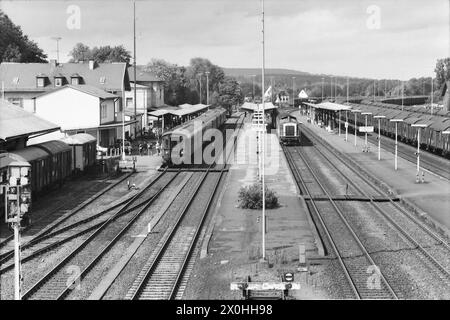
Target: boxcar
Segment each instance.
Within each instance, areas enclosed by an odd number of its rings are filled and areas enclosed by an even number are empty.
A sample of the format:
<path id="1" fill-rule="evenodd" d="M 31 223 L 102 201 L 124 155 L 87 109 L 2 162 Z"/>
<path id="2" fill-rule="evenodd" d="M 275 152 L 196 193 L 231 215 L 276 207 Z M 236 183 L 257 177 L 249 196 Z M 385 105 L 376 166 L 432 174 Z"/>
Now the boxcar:
<path id="1" fill-rule="evenodd" d="M 50 180 L 48 184 L 49 186 L 55 184 L 62 184 L 65 179 L 70 176 L 72 172 L 71 168 L 72 156 L 72 150 L 67 144 L 62 141 L 58 140 L 54 140 L 34 145 L 32 145 L 43 150 L 49 153 L 51 159 L 50 164 Z"/>
<path id="2" fill-rule="evenodd" d="M 8 156 L 16 161 L 25 161 L 31 164 L 31 185 L 33 196 L 40 192 L 50 185 L 51 181 L 51 160 L 52 162 L 51 156 L 48 152 L 42 149 L 35 146 L 31 146 L 26 148 L 14 151 L 9 153 Z"/>
<path id="3" fill-rule="evenodd" d="M 82 171 L 96 164 L 96 146 L 97 140 L 91 135 L 84 133 L 79 133 L 62 139 L 63 142 L 70 146 L 72 151 L 71 153 L 72 165 L 71 167 L 72 171 Z"/>

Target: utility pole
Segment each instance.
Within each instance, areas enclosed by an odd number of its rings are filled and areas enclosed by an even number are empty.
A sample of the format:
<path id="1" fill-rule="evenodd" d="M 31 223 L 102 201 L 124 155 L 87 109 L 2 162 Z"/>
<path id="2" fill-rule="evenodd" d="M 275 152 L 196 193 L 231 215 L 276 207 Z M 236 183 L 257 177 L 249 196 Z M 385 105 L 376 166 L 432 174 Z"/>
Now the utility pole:
<path id="1" fill-rule="evenodd" d="M 52 39 L 56 41 L 56 49 L 57 57 L 56 62 L 59 63 L 59 41 L 63 38 L 59 37 L 52 37 Z"/>
<path id="2" fill-rule="evenodd" d="M 335 95 L 335 101 L 336 103 L 337 93 L 337 76 L 334 80 L 335 86 L 335 91 L 334 89 Z"/>
<path id="3" fill-rule="evenodd" d="M 133 62 L 134 84 L 134 94 L 133 92 L 134 98 L 133 97 L 134 106 L 134 118 L 135 122 L 137 119 L 137 115 L 136 86 L 137 79 L 136 78 L 136 9 L 136 3 L 137 2 L 133 1 L 133 52 L 134 50 L 133 57 Z M 134 137 L 136 140 L 137 136 L 137 125 L 138 124 L 134 123 Z"/>
<path id="4" fill-rule="evenodd" d="M 255 94 L 255 79 L 256 75 L 252 75 L 251 78 L 252 76 L 252 84 L 253 90 L 252 99 L 254 102 Z"/>
<path id="5" fill-rule="evenodd" d="M 265 238 L 266 228 L 265 205 L 265 174 L 264 170 L 265 162 L 265 133 L 266 129 L 265 116 L 264 90 L 265 64 L 265 45 L 264 40 L 265 42 L 264 25 L 264 0 L 262 0 L 262 94 L 262 117 L 263 121 L 262 142 L 261 154 L 262 166 L 262 260 L 265 261 L 266 259 L 266 253 Z"/>
<path id="6" fill-rule="evenodd" d="M 208 71 L 205 72 L 207 79 L 207 105 L 209 105 L 209 76 L 210 72 Z"/>
<path id="7" fill-rule="evenodd" d="M 297 77 L 293 76 L 292 79 L 293 83 L 292 81 L 293 85 L 293 98 L 292 103 L 293 101 L 293 107 L 295 107 L 295 78 Z"/>
<path id="8" fill-rule="evenodd" d="M 199 75 L 200 79 L 199 80 L 200 86 L 199 101 L 200 105 L 202 101 L 202 73 L 197 74 Z"/>
<path id="9" fill-rule="evenodd" d="M 321 103 L 323 101 L 324 97 L 324 79 L 322 76 L 322 96 Z"/>
<path id="10" fill-rule="evenodd" d="M 332 100 L 333 96 L 333 76 L 331 76 L 330 79 L 330 100 Z"/>
<path id="11" fill-rule="evenodd" d="M 434 92 L 433 83 L 433 77 L 431 77 L 431 114 L 433 114 L 433 100 L 434 96 L 433 92 L 434 94 L 433 90 Z"/>
<path id="12" fill-rule="evenodd" d="M 404 83 L 402 80 L 401 82 L 402 98 L 402 110 L 403 112 L 404 104 Z"/>

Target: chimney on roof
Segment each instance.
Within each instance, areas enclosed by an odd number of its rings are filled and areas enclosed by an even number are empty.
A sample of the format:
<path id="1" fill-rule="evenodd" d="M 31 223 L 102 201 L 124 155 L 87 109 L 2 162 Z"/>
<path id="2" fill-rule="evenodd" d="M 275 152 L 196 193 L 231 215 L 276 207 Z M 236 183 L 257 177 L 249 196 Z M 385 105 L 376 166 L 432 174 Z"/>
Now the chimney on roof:
<path id="1" fill-rule="evenodd" d="M 94 70 L 95 66 L 95 61 L 93 60 L 89 60 L 89 68 L 90 70 Z"/>
<path id="2" fill-rule="evenodd" d="M 50 59 L 49 62 L 52 67 L 56 67 L 57 65 L 57 60 L 55 59 Z"/>

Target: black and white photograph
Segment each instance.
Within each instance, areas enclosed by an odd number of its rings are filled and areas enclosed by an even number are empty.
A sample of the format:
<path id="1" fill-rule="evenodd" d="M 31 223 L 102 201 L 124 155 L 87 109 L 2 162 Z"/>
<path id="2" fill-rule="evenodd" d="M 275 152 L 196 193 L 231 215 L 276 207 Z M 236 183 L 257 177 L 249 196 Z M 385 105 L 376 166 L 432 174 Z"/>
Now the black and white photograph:
<path id="1" fill-rule="evenodd" d="M 169 304 L 153 305 L 165 314 L 181 318 L 241 317 L 278 317 L 284 305 L 295 310 L 306 301 L 407 300 L 450 300 L 450 0 L 94 0 L 0 0 L 0 304 L 16 300 L 176 300 Z"/>

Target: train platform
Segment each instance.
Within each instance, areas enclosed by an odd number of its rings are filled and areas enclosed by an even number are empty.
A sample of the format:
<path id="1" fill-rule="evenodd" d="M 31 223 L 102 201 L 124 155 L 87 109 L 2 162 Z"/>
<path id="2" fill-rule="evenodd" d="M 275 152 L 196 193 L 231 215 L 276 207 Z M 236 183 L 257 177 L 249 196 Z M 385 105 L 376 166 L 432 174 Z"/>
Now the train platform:
<path id="1" fill-rule="evenodd" d="M 345 141 L 345 129 L 342 123 L 341 134 L 339 137 L 337 130 L 329 131 L 316 125 L 307 122 L 306 117 L 296 113 L 297 117 L 303 122 L 303 126 L 307 127 L 335 147 L 351 157 L 359 165 L 385 185 L 392 191 L 411 209 L 422 218 L 445 233 L 450 237 L 450 214 L 448 214 L 450 203 L 450 182 L 436 175 L 425 173 L 424 178 L 424 183 L 416 183 L 416 177 L 417 169 L 416 164 L 402 158 L 398 156 L 398 167 L 396 171 L 394 168 L 394 150 L 381 149 L 381 160 L 378 160 L 378 146 L 368 141 L 369 152 L 363 152 L 364 142 L 364 136 L 357 136 L 356 148 L 354 144 L 355 135 L 348 133 L 348 141 Z M 422 170 L 418 180 L 422 180 Z M 382 136 L 381 139 L 389 139 Z"/>
<path id="2" fill-rule="evenodd" d="M 197 296 L 200 289 L 203 293 L 201 299 L 239 298 L 240 292 L 231 292 L 229 288 L 230 282 L 255 274 L 255 270 L 259 269 L 261 276 L 263 268 L 258 265 L 261 257 L 261 243 L 262 235 L 261 210 L 239 209 L 238 192 L 241 187 L 256 183 L 258 179 L 258 169 L 256 151 L 256 132 L 252 128 L 250 123 L 245 123 L 237 144 L 235 162 L 231 165 L 213 215 L 213 221 L 203 243 L 200 265 L 196 276 L 205 277 L 201 282 L 207 284 L 195 289 Z M 276 135 L 268 133 L 267 142 L 271 150 L 266 157 L 266 170 L 265 181 L 269 189 L 276 192 L 280 204 L 279 208 L 267 210 L 266 256 L 273 269 L 264 269 L 269 273 L 264 273 L 267 281 L 279 281 L 277 274 L 277 268 L 292 268 L 295 273 L 298 265 L 300 245 L 305 249 L 306 257 L 316 257 L 323 252 L 322 245 L 316 233 L 305 203 L 300 197 L 294 181 Z"/>

